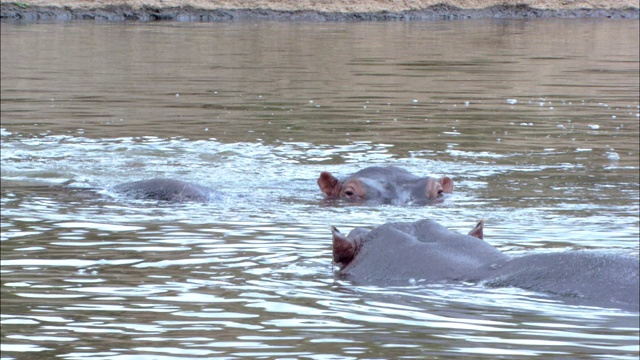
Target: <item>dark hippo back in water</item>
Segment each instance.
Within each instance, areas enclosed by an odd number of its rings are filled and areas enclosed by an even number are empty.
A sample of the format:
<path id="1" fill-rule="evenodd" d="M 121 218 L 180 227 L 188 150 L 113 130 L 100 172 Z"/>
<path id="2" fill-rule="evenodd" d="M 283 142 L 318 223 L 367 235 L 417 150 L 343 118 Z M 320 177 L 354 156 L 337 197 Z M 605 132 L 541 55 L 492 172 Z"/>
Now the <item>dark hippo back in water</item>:
<path id="1" fill-rule="evenodd" d="M 187 201 L 200 202 L 218 201 L 222 199 L 221 194 L 207 187 L 200 185 L 179 180 L 162 178 L 155 178 L 153 179 L 129 182 L 117 185 L 112 189 L 116 192 L 138 199 L 157 200 L 175 202 L 183 202 Z"/>

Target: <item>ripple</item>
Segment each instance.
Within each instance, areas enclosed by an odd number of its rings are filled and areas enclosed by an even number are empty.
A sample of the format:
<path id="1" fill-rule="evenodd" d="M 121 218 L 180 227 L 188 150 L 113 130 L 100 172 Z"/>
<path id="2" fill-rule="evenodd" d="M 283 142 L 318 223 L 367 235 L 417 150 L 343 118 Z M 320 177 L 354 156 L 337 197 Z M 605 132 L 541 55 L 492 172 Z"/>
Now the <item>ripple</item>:
<path id="1" fill-rule="evenodd" d="M 336 277 L 331 260 L 330 224 L 346 230 L 361 226 L 372 228 L 386 222 L 430 218 L 464 234 L 482 217 L 486 222 L 484 239 L 508 254 L 571 249 L 597 249 L 638 254 L 638 21 L 547 21 L 536 22 L 299 23 L 110 25 L 82 23 L 2 25 L 1 223 L 3 356 L 76 359 L 278 358 L 348 359 L 363 358 L 510 358 L 514 357 L 638 359 L 638 313 L 571 305 L 545 295 L 520 289 L 492 289 L 470 284 L 412 284 L 396 287 L 367 287 Z M 322 170 L 342 177 L 370 165 L 397 165 L 421 175 L 452 177 L 456 190 L 434 206 L 367 206 L 325 201 L 315 182 Z M 226 194 L 224 200 L 200 205 L 133 200 L 111 190 L 118 183 L 158 176 L 171 177 L 203 184 Z"/>
<path id="2" fill-rule="evenodd" d="M 99 230 L 106 231 L 114 232 L 133 231 L 144 230 L 144 227 L 119 225 L 109 224 L 93 223 L 87 222 L 63 222 L 61 223 L 57 223 L 56 226 L 64 228 L 78 228 Z"/>

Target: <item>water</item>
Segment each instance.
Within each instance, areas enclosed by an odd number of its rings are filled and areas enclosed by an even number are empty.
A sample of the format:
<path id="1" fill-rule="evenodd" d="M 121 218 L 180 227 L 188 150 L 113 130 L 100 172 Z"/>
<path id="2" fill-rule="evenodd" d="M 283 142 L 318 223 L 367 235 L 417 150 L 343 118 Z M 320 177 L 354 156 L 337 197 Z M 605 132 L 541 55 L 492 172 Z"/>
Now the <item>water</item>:
<path id="1" fill-rule="evenodd" d="M 596 249 L 639 254 L 639 22 L 599 19 L 382 23 L 114 23 L 1 24 L 2 180 L 2 359 L 42 359 L 310 358 L 315 359 L 383 358 L 597 358 L 638 359 L 639 313 L 567 305 L 552 297 L 517 289 L 487 289 L 472 284 L 387 287 L 358 286 L 332 276 L 330 224 L 345 232 L 356 226 L 373 227 L 388 221 L 413 221 L 427 217 L 466 234 L 480 217 L 486 219 L 485 240 L 511 255 L 533 252 Z M 424 207 L 356 206 L 324 202 L 315 180 L 324 169 L 343 176 L 369 165 L 399 165 L 417 174 L 452 177 L 455 190 L 442 204 Z M 207 185 L 228 195 L 223 202 L 209 204 L 171 204 L 126 199 L 109 190 L 114 184 L 156 176 L 174 177 Z"/>

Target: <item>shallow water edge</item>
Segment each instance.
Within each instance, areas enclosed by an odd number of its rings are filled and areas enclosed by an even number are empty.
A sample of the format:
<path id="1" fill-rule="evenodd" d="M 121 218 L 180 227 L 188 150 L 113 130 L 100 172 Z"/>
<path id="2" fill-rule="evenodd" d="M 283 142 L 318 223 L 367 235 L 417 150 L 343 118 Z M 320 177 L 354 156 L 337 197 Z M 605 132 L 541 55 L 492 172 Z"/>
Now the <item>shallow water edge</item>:
<path id="1" fill-rule="evenodd" d="M 524 5 L 498 5 L 475 9 L 465 9 L 443 4 L 429 7 L 424 9 L 394 12 L 387 11 L 371 12 L 330 12 L 310 10 L 298 10 L 294 11 L 263 9 L 205 9 L 189 6 L 173 6 L 163 7 L 149 6 L 137 7 L 117 5 L 111 5 L 89 8 L 79 8 L 51 6 L 33 6 L 26 3 L 13 2 L 1 4 L 0 19 L 20 21 L 62 21 L 77 20 L 116 21 L 137 21 L 146 22 L 155 21 L 210 22 L 253 20 L 284 21 L 309 21 L 313 22 L 336 21 L 409 21 L 452 20 L 489 18 L 510 19 L 545 18 L 595 18 L 638 19 L 640 15 L 640 8 L 617 8 L 605 9 L 601 8 L 585 9 L 580 8 L 570 9 L 540 9 Z"/>

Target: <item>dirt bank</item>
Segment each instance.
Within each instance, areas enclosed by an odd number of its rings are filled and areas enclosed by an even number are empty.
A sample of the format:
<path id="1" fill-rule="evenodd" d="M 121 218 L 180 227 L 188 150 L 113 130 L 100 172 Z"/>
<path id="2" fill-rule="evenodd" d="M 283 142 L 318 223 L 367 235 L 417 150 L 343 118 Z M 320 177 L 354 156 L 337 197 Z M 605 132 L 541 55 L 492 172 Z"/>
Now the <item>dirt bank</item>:
<path id="1" fill-rule="evenodd" d="M 62 20 L 87 19 L 113 21 L 133 20 L 142 21 L 167 20 L 186 21 L 226 21 L 248 19 L 319 21 L 368 20 L 415 20 L 483 18 L 588 17 L 630 18 L 638 19 L 640 13 L 638 0 L 433 0 L 370 0 L 366 1 L 336 0 L 99 0 L 17 0 L 19 1 L 1 1 L 1 18 L 5 20 Z"/>

